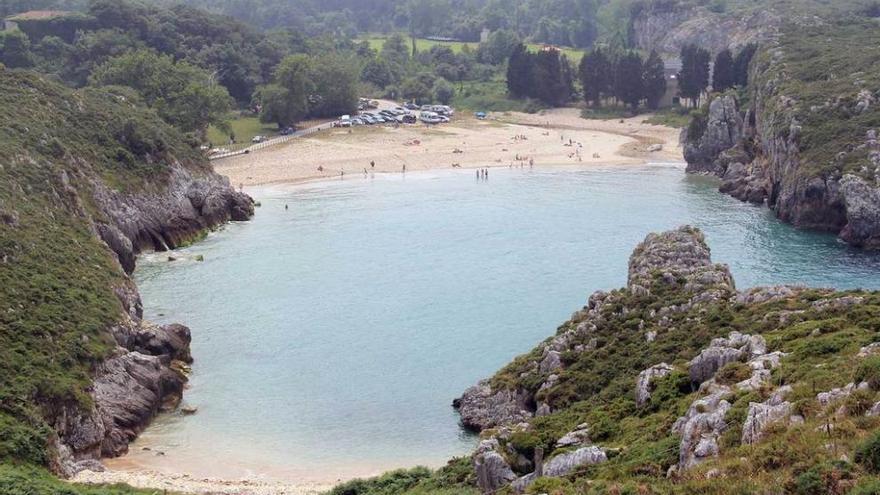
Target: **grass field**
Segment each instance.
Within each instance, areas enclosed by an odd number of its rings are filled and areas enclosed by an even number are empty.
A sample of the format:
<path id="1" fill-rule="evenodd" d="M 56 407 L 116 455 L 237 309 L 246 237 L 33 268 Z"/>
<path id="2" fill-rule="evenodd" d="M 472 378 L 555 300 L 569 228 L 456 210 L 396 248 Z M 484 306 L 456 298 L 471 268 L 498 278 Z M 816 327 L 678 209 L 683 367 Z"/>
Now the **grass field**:
<path id="1" fill-rule="evenodd" d="M 450 47 L 454 53 L 460 53 L 466 44 L 472 51 L 477 49 L 478 43 L 472 42 L 449 42 L 435 41 L 420 38 L 416 40 L 416 49 L 419 51 L 426 51 L 437 45 L 441 45 Z M 563 53 L 574 63 L 579 63 L 584 54 L 584 50 L 565 47 L 560 47 Z M 383 43 L 388 37 L 388 35 L 373 35 L 360 41 L 368 41 L 371 48 L 377 51 L 381 51 Z M 528 48 L 533 51 L 537 51 L 544 45 L 535 43 L 527 43 Z"/>
<path id="2" fill-rule="evenodd" d="M 274 136 L 278 131 L 277 127 L 273 124 L 267 124 L 261 123 L 257 117 L 248 117 L 236 116 L 229 121 L 231 129 L 234 134 L 237 143 L 250 142 L 253 137 L 257 135 Z M 216 146 L 229 143 L 229 134 L 213 126 L 208 129 L 207 135 L 209 142 Z"/>

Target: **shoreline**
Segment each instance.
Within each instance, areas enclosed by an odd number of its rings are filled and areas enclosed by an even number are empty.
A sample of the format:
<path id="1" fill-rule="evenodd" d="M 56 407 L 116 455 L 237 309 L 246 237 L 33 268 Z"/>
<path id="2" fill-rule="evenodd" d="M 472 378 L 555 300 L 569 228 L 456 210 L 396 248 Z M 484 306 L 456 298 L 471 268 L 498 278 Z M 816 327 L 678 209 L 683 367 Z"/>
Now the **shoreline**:
<path id="1" fill-rule="evenodd" d="M 373 180 L 378 173 L 380 180 L 401 180 L 413 172 L 453 173 L 480 168 L 531 168 L 526 160 L 520 160 L 521 167 L 514 166 L 514 160 L 503 159 L 540 157 L 532 168 L 549 169 L 588 169 L 646 164 L 650 162 L 677 164 L 683 160 L 676 136 L 679 130 L 640 122 L 645 116 L 619 121 L 585 120 L 574 114 L 575 109 L 560 109 L 538 114 L 497 114 L 487 121 L 465 118 L 438 128 L 415 126 L 399 128 L 356 128 L 362 132 L 329 131 L 250 154 L 228 158 L 212 163 L 219 174 L 229 176 L 232 184 L 249 192 L 278 190 L 315 183 L 328 183 L 332 180 Z M 229 479 L 195 476 L 180 469 L 177 473 L 138 462 L 137 455 L 104 460 L 108 470 L 102 472 L 84 471 L 69 481 L 77 483 L 100 484 L 125 483 L 138 488 L 152 488 L 203 494 L 275 494 L 308 495 L 322 493 L 351 478 L 330 480 L 290 480 L 253 475 Z M 349 161 L 365 162 L 365 154 L 373 161 L 385 159 L 389 160 L 366 174 L 346 172 L 343 176 L 330 171 L 334 163 L 345 169 Z M 316 158 L 330 164 L 320 173 L 312 166 Z M 457 168 L 441 160 L 443 156 L 461 159 Z M 651 144 L 662 144 L 663 151 L 649 153 L 645 148 Z M 418 144 L 404 145 L 404 154 L 395 145 L 418 139 Z M 396 169 L 398 163 L 407 163 L 406 174 Z M 254 161 L 261 175 L 246 175 L 248 170 L 254 170 Z M 577 157 L 572 156 L 573 150 L 581 150 Z"/>
<path id="2" fill-rule="evenodd" d="M 362 126 L 348 129 L 333 129 L 248 154 L 217 160 L 213 164 L 217 172 L 228 177 L 235 188 L 281 184 L 292 184 L 324 179 L 371 176 L 375 174 L 401 173 L 426 170 L 470 170 L 480 168 L 528 168 L 531 161 L 537 167 L 569 165 L 583 166 L 644 164 L 651 161 L 683 162 L 683 155 L 678 141 L 679 129 L 645 123 L 646 116 L 614 120 L 589 120 L 581 118 L 578 109 L 564 108 L 533 114 L 512 113 L 492 114 L 485 121 L 463 116 L 450 123 L 428 128 L 418 125 L 395 128 Z M 652 146 L 660 148 L 650 152 Z"/>

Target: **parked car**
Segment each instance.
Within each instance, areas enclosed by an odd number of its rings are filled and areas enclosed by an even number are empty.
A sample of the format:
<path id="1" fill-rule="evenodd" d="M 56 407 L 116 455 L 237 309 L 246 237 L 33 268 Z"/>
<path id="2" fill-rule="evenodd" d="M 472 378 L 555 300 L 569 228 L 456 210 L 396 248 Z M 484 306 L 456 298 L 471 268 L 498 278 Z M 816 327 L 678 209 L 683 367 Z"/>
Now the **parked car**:
<path id="1" fill-rule="evenodd" d="M 407 113 L 408 114 L 401 115 L 397 117 L 397 121 L 400 123 L 407 124 L 412 124 L 416 123 L 418 119 L 417 119 L 415 115 Z"/>
<path id="2" fill-rule="evenodd" d="M 479 120 L 484 120 L 487 118 L 487 114 L 484 112 L 480 111 L 475 113 L 475 117 Z"/>
<path id="3" fill-rule="evenodd" d="M 287 127 L 280 131 L 280 134 L 285 136 L 294 134 L 295 133 L 295 129 L 292 127 Z"/>
<path id="4" fill-rule="evenodd" d="M 430 124 L 438 124 L 442 122 L 437 114 L 433 112 L 429 111 L 424 111 L 420 113 L 420 120 L 425 123 Z"/>
<path id="5" fill-rule="evenodd" d="M 254 143 L 261 143 L 269 139 L 268 138 L 267 136 L 257 135 L 252 138 L 251 142 Z"/>
<path id="6" fill-rule="evenodd" d="M 441 123 L 446 123 L 450 122 L 450 118 L 448 116 L 444 115 L 439 115 L 438 114 L 437 119 L 439 119 Z"/>
<path id="7" fill-rule="evenodd" d="M 368 104 L 369 107 L 372 108 L 378 108 L 379 104 L 380 103 L 376 100 L 370 100 Z"/>
<path id="8" fill-rule="evenodd" d="M 414 103 L 412 102 L 408 102 L 403 105 L 407 110 L 418 110 L 420 107 Z"/>

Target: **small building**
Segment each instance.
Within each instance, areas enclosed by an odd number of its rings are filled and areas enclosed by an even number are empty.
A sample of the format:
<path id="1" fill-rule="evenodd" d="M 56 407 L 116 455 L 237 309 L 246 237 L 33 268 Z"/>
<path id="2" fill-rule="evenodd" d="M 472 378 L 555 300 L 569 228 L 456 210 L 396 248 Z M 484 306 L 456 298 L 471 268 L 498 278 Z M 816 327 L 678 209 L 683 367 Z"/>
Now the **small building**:
<path id="1" fill-rule="evenodd" d="M 666 58 L 664 61 L 664 70 L 666 81 L 666 91 L 660 101 L 660 107 L 665 108 L 680 105 L 678 75 L 682 68 L 682 63 L 680 58 Z"/>

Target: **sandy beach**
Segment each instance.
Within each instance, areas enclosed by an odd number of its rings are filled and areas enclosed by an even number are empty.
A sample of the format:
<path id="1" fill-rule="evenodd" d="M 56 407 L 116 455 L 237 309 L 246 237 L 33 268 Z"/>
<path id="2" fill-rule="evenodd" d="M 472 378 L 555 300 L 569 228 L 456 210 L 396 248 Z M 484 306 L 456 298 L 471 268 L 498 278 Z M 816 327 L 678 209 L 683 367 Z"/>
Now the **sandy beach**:
<path id="1" fill-rule="evenodd" d="M 608 165 L 642 164 L 648 161 L 682 161 L 677 129 L 644 123 L 646 116 L 620 120 L 588 120 L 581 118 L 579 109 L 565 108 L 530 114 L 516 113 L 490 114 L 488 119 L 481 121 L 469 116 L 458 116 L 450 123 L 428 128 L 421 125 L 395 127 L 361 126 L 348 129 L 333 129 L 248 154 L 218 160 L 213 163 L 218 172 L 229 177 L 234 186 L 253 186 L 295 182 L 340 176 L 358 178 L 367 173 L 401 173 L 405 167 L 407 172 L 440 169 L 526 166 L 581 165 L 599 164 Z M 661 151 L 648 152 L 651 145 L 662 145 Z"/>

